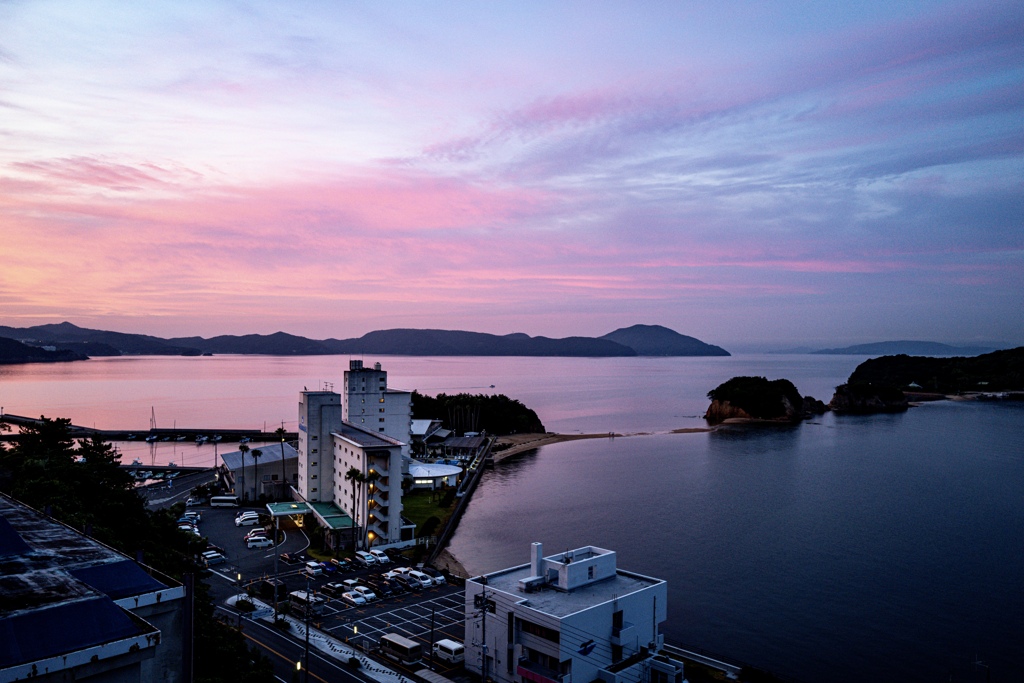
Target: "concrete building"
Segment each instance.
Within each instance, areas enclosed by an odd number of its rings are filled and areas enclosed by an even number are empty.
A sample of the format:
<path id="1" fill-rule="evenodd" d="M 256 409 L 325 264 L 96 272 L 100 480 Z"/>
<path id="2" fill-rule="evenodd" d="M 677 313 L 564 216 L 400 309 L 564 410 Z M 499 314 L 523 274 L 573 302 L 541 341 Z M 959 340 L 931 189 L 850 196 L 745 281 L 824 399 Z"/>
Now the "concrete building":
<path id="1" fill-rule="evenodd" d="M 289 444 L 272 443 L 255 445 L 247 452 L 236 451 L 222 454 L 219 475 L 228 490 L 233 490 L 241 499 L 253 501 L 262 498 L 276 500 L 291 500 L 290 487 L 298 485 L 298 452 Z M 261 454 L 258 458 L 253 455 L 253 450 L 259 450 Z M 282 449 L 284 465 L 282 470 Z"/>
<path id="2" fill-rule="evenodd" d="M 404 443 L 388 435 L 342 419 L 341 395 L 331 391 L 304 391 L 300 393 L 299 412 L 298 473 L 296 491 L 303 500 L 311 504 L 322 526 L 336 532 L 334 541 L 354 535 L 360 544 L 387 545 L 412 539 L 413 525 L 405 524 L 402 518 L 402 451 Z M 346 476 L 351 468 L 357 469 L 364 480 L 354 482 Z"/>
<path id="3" fill-rule="evenodd" d="M 658 653 L 664 644 L 658 626 L 666 620 L 667 584 L 661 580 L 617 569 L 615 552 L 590 546 L 543 558 L 541 543 L 533 543 L 530 563 L 472 578 L 466 582 L 466 668 L 475 673 L 503 683 L 589 683 L 600 680 L 609 683 L 683 683 L 682 665 Z"/>
<path id="4" fill-rule="evenodd" d="M 373 369 L 364 368 L 362 360 L 351 360 L 349 370 L 344 373 L 344 390 L 345 400 L 344 419 L 353 425 L 371 432 L 382 433 L 402 443 L 402 457 L 410 457 L 412 418 L 411 402 L 412 392 L 387 388 L 387 372 L 383 370 L 380 363 L 375 363 Z"/>
<path id="5" fill-rule="evenodd" d="M 89 681 L 147 683 L 174 683 L 184 680 L 185 591 L 180 584 L 10 498 L 0 495 L 0 682 L 30 679 L 37 681 Z"/>

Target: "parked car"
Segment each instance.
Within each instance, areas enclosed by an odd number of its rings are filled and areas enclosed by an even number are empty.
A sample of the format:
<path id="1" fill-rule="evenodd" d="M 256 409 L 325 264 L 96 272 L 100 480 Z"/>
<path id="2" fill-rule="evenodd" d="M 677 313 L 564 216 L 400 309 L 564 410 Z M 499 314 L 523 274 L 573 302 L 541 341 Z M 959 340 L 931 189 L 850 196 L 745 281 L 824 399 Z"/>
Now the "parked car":
<path id="1" fill-rule="evenodd" d="M 359 585 L 354 588 L 354 591 L 360 593 L 364 598 L 368 602 L 372 602 L 378 599 L 378 596 L 368 587 L 364 585 Z"/>
<path id="2" fill-rule="evenodd" d="M 346 592 L 341 595 L 342 599 L 351 606 L 362 606 L 366 604 L 366 601 L 364 597 L 358 593 L 352 592 Z"/>
<path id="3" fill-rule="evenodd" d="M 408 591 L 417 591 L 422 589 L 423 587 L 419 581 L 405 574 L 399 574 L 394 577 L 394 581 L 400 585 Z"/>
<path id="4" fill-rule="evenodd" d="M 381 575 L 386 579 L 391 580 L 400 576 L 408 574 L 410 568 L 404 567 L 397 567 Z"/>
<path id="5" fill-rule="evenodd" d="M 393 595 L 402 595 L 408 592 L 408 588 L 397 581 L 393 579 L 380 579 L 379 583 L 386 585 L 389 587 Z"/>
<path id="6" fill-rule="evenodd" d="M 249 539 L 247 538 L 258 536 L 266 536 L 267 532 L 264 528 L 260 527 L 252 529 L 245 534 L 244 538 Z"/>
<path id="7" fill-rule="evenodd" d="M 201 557 L 203 564 L 207 567 L 226 562 L 227 558 L 221 553 L 213 551 L 208 551 L 203 553 Z"/>
<path id="8" fill-rule="evenodd" d="M 200 512 L 191 510 L 187 510 L 183 513 L 183 517 L 187 517 L 192 519 L 197 523 L 202 520 L 202 516 Z"/>
<path id="9" fill-rule="evenodd" d="M 318 562 L 314 561 L 307 561 L 304 565 L 303 572 L 311 576 L 314 576 L 322 574 L 322 568 Z"/>
<path id="10" fill-rule="evenodd" d="M 259 513 L 253 510 L 244 510 L 237 513 L 235 518 L 236 520 L 247 517 L 259 517 Z"/>
<path id="11" fill-rule="evenodd" d="M 338 571 L 336 567 L 332 563 L 328 562 L 319 562 L 320 565 L 324 573 L 329 574 L 333 574 Z"/>
<path id="12" fill-rule="evenodd" d="M 430 567 L 424 567 L 418 571 L 424 573 L 433 580 L 434 585 L 445 585 L 447 582 L 445 578 L 441 573 Z"/>
<path id="13" fill-rule="evenodd" d="M 191 507 L 200 505 L 201 503 L 200 499 L 191 497 L 186 499 L 185 504 L 186 507 Z"/>
<path id="14" fill-rule="evenodd" d="M 342 558 L 335 558 L 330 560 L 331 563 L 337 567 L 339 571 L 347 572 L 356 568 L 353 563 L 346 559 Z"/>
<path id="15" fill-rule="evenodd" d="M 354 555 L 354 559 L 357 564 L 364 567 L 368 567 L 376 565 L 377 561 L 375 557 L 366 551 L 356 551 Z"/>
<path id="16" fill-rule="evenodd" d="M 383 550 L 372 549 L 368 552 L 376 559 L 377 564 L 381 565 L 390 564 L 391 560 L 388 556 Z"/>
<path id="17" fill-rule="evenodd" d="M 322 587 L 322 592 L 328 595 L 339 596 L 348 590 L 346 586 L 339 582 L 331 582 Z"/>
<path id="18" fill-rule="evenodd" d="M 258 516 L 251 516 L 249 517 L 242 517 L 236 518 L 235 523 L 236 527 L 247 526 L 254 526 L 259 523 Z"/>
<path id="19" fill-rule="evenodd" d="M 248 549 L 269 547 L 273 546 L 273 542 L 271 539 L 264 537 L 254 537 L 246 541 Z"/>
<path id="20" fill-rule="evenodd" d="M 374 592 L 383 598 L 392 596 L 395 593 L 391 583 L 383 579 L 377 579 L 375 580 L 367 580 L 366 584 L 373 589 Z"/>
<path id="21" fill-rule="evenodd" d="M 429 588 L 435 586 L 433 579 L 429 576 L 417 570 L 410 570 L 407 575 L 410 580 L 418 581 L 423 588 Z"/>
<path id="22" fill-rule="evenodd" d="M 295 553 L 286 553 L 280 553 L 280 560 L 288 564 L 296 564 L 302 561 L 301 556 Z"/>

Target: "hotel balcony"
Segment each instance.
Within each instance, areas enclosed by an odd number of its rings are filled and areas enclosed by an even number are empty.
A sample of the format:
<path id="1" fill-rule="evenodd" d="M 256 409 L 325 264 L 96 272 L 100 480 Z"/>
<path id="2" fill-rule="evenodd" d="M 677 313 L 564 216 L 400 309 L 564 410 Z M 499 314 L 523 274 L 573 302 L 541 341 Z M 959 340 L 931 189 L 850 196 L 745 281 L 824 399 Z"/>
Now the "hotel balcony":
<path id="1" fill-rule="evenodd" d="M 637 631 L 633 623 L 627 622 L 623 622 L 622 627 L 613 627 L 610 640 L 611 644 L 621 646 L 633 646 Z"/>

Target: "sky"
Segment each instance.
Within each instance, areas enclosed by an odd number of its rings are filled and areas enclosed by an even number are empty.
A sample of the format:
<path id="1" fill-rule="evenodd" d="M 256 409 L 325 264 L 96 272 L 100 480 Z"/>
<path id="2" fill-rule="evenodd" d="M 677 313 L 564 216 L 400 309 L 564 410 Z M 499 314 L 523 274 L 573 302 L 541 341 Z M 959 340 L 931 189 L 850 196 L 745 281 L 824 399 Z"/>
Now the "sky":
<path id="1" fill-rule="evenodd" d="M 288 332 L 315 338 L 349 338 L 382 328 L 438 328 L 551 336 L 598 335 L 635 323 L 658 324 L 723 346 L 857 343 L 897 339 L 1024 342 L 1024 2 L 543 2 L 443 3 L 6 1 L 0 1 L 0 324 L 22 327 L 66 320 L 86 327 L 171 336 Z"/>

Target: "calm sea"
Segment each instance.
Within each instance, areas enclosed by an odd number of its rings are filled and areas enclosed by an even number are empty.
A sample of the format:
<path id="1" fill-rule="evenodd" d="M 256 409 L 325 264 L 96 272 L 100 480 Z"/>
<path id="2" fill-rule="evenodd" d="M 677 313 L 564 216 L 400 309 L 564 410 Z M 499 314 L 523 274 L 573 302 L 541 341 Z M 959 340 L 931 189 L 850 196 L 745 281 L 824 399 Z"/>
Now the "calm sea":
<path id="1" fill-rule="evenodd" d="M 707 391 L 731 376 L 749 374 L 791 378 L 802 392 L 825 400 L 863 358 L 816 356 L 739 356 L 689 359 L 380 358 L 393 386 L 427 392 L 500 392 L 519 399 L 536 410 L 549 431 L 647 433 L 627 438 L 584 440 L 546 447 L 488 470 L 450 547 L 472 572 L 488 571 L 527 561 L 530 541 L 543 541 L 549 553 L 590 543 L 618 551 L 620 566 L 669 580 L 668 638 L 808 681 L 923 681 L 1024 681 L 1024 405 L 935 402 L 896 416 L 824 417 L 794 428 L 747 428 L 695 434 L 667 434 L 673 428 L 701 426 Z M 159 427 L 217 428 L 295 426 L 298 390 L 341 382 L 346 358 L 221 357 L 205 358 L 115 358 L 68 364 L 0 367 L 0 404 L 7 413 L 71 417 L 78 424 L 145 430 L 154 413 Z M 213 448 L 171 444 L 121 444 L 128 457 L 157 462 L 212 464 Z"/>

